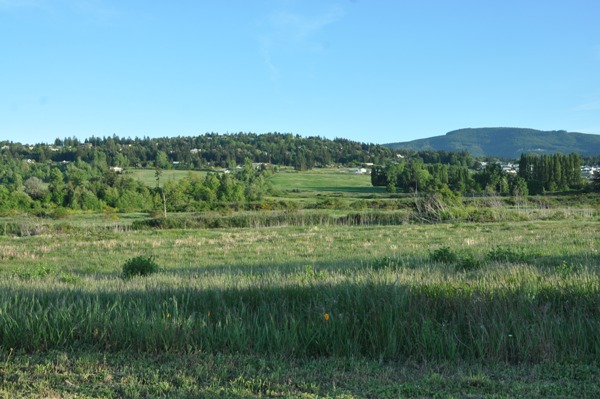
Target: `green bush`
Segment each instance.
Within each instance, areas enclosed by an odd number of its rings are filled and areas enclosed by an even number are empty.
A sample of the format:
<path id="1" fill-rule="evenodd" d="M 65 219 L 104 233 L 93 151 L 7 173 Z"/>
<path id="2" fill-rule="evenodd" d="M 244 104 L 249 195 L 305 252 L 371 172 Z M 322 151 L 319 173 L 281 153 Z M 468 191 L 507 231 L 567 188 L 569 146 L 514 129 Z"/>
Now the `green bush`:
<path id="1" fill-rule="evenodd" d="M 451 249 L 446 246 L 435 250 L 430 253 L 430 259 L 435 262 L 442 263 L 456 263 L 459 259 L 459 255 Z"/>
<path id="2" fill-rule="evenodd" d="M 386 268 L 394 269 L 398 267 L 398 263 L 397 260 L 387 256 L 373 260 L 370 264 L 370 267 L 374 270 L 379 270 L 388 269 Z"/>
<path id="3" fill-rule="evenodd" d="M 122 274 L 124 278 L 130 278 L 136 276 L 146 276 L 158 272 L 160 268 L 152 256 L 148 257 L 142 256 L 138 256 L 127 260 L 123 266 L 123 270 Z"/>
<path id="4" fill-rule="evenodd" d="M 573 275 L 581 269 L 581 265 L 578 265 L 574 263 L 567 263 L 567 262 L 563 260 L 562 263 L 556 266 L 556 273 L 562 278 L 568 278 L 568 277 Z"/>
<path id="5" fill-rule="evenodd" d="M 459 271 L 470 271 L 479 269 L 484 266 L 484 262 L 482 260 L 470 253 L 461 252 L 457 252 L 446 246 L 430 252 L 430 260 L 434 262 L 449 264 L 455 264 L 456 270 Z"/>
<path id="6" fill-rule="evenodd" d="M 497 247 L 487 252 L 485 256 L 486 261 L 504 262 L 513 263 L 533 263 L 536 257 L 541 255 L 533 252 L 527 252 L 522 249 L 517 248 L 505 247 Z"/>
<path id="7" fill-rule="evenodd" d="M 472 254 L 466 254 L 462 256 L 456 266 L 456 271 L 472 271 L 480 269 L 484 266 L 484 262 L 480 259 L 476 257 Z"/>
<path id="8" fill-rule="evenodd" d="M 312 265 L 305 265 L 304 268 L 304 272 L 301 276 L 301 280 L 304 282 L 313 282 L 319 280 L 323 280 L 326 276 L 324 271 L 319 271 L 315 269 Z"/>

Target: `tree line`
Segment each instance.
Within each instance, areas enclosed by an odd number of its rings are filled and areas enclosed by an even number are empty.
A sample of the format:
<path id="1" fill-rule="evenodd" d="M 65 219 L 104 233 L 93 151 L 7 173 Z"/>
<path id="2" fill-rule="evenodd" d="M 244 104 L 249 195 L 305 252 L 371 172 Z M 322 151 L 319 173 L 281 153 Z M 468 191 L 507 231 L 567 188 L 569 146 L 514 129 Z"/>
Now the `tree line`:
<path id="1" fill-rule="evenodd" d="M 568 155 L 558 154 L 548 155 L 522 154 L 519 163 L 519 173 L 509 173 L 504 171 L 498 162 L 489 162 L 474 170 L 476 162 L 466 154 L 456 155 L 452 164 L 439 162 L 426 163 L 420 152 L 411 157 L 374 167 L 371 174 L 371 181 L 374 186 L 385 186 L 388 192 L 436 192 L 444 189 L 459 193 L 477 193 L 481 192 L 516 195 L 541 194 L 547 191 L 562 191 L 582 188 L 584 183 L 581 173 L 582 158 L 576 153 Z"/>
<path id="2" fill-rule="evenodd" d="M 583 180 L 581 172 L 582 159 L 576 152 L 568 155 L 558 154 L 548 155 L 522 154 L 519 161 L 519 176 L 527 182 L 529 190 L 532 194 L 539 194 L 545 191 L 564 191 L 570 189 L 575 189 L 583 187 Z"/>
<path id="3" fill-rule="evenodd" d="M 42 214 L 63 209 L 87 211 L 105 211 L 110 210 L 123 212 L 164 210 L 169 211 L 196 211 L 218 209 L 232 203 L 244 203 L 260 200 L 273 189 L 268 178 L 273 173 L 273 169 L 264 167 L 255 167 L 249 160 L 241 167 L 230 173 L 208 173 L 204 176 L 191 173 L 186 177 L 177 181 L 160 182 L 162 168 L 156 167 L 156 187 L 150 187 L 126 174 L 122 174 L 80 160 L 70 163 L 32 163 L 25 160 L 3 159 L 0 163 L 0 215 L 16 211 Z"/>
<path id="4" fill-rule="evenodd" d="M 208 167 L 230 167 L 243 164 L 247 158 L 256 163 L 266 163 L 294 167 L 299 170 L 303 170 L 334 165 L 357 166 L 363 163 L 382 163 L 394 155 L 394 151 L 381 145 L 362 143 L 340 138 L 332 140 L 319 137 L 302 137 L 298 135 L 275 133 L 260 134 L 248 133 L 226 134 L 208 133 L 195 137 L 151 138 L 121 138 L 117 136 L 107 137 L 91 137 L 82 142 L 75 138 L 56 139 L 53 145 L 39 144 L 29 146 L 16 143 L 0 142 L 3 155 L 19 159 L 27 158 L 37 162 L 73 162 L 77 160 L 106 166 L 131 167 L 153 167 L 157 163 L 163 168 L 200 169 Z"/>
<path id="5" fill-rule="evenodd" d="M 83 141 L 74 138 L 56 139 L 53 144 L 26 145 L 5 141 L 0 142 L 0 212 L 5 213 L 13 210 L 40 212 L 45 210 L 70 209 L 87 211 L 116 210 L 124 212 L 157 210 L 178 211 L 194 211 L 219 208 L 226 204 L 259 201 L 272 190 L 268 177 L 275 170 L 270 165 L 291 166 L 298 170 L 335 165 L 349 166 L 372 162 L 381 162 L 394 156 L 394 152 L 386 147 L 342 139 L 330 140 L 318 137 L 303 137 L 291 134 L 271 133 L 262 135 L 243 133 L 223 135 L 208 133 L 197 137 L 149 138 L 92 137 Z M 191 174 L 186 178 L 159 185 L 160 171 L 173 168 L 212 171 L 202 178 Z M 157 183 L 156 187 L 149 187 L 125 174 L 116 173 L 124 168 L 155 168 Z M 226 172 L 217 168 L 229 168 Z"/>
<path id="6" fill-rule="evenodd" d="M 273 133 L 262 135 L 246 133 L 223 135 L 211 133 L 196 137 L 124 139 L 117 137 L 91 138 L 81 142 L 74 138 L 58 139 L 52 144 L 25 145 L 5 141 L 0 143 L 0 213 L 16 210 L 41 213 L 45 210 L 70 209 L 87 211 L 114 210 L 125 212 L 158 210 L 175 211 L 195 211 L 220 208 L 227 204 L 260 201 L 273 191 L 268 178 L 276 170 L 272 165 L 291 166 L 299 170 L 332 165 L 350 166 L 372 163 L 371 181 L 374 186 L 385 186 L 388 192 L 432 192 L 447 190 L 459 193 L 483 192 L 522 195 L 581 188 L 583 184 L 580 170 L 582 159 L 578 154 L 535 155 L 523 154 L 519 161 L 519 174 L 505 173 L 497 162 L 488 162 L 485 166 L 466 152 L 426 151 L 417 152 L 406 150 L 401 154 L 382 146 L 341 139 L 330 140 L 317 137 L 305 138 L 288 134 Z M 156 186 L 150 187 L 117 170 L 138 167 L 156 169 Z M 206 176 L 190 175 L 178 181 L 161 182 L 161 171 L 172 168 L 210 170 Z M 215 173 L 215 168 L 229 167 L 232 173 Z"/>

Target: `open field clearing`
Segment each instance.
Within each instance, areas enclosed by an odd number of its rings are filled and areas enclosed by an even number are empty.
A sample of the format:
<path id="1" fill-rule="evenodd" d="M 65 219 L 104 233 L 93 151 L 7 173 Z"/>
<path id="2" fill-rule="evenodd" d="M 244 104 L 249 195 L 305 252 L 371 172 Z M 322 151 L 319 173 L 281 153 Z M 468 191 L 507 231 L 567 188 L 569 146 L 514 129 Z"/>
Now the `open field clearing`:
<path id="1" fill-rule="evenodd" d="M 172 181 L 177 181 L 189 176 L 198 176 L 202 178 L 206 175 L 206 172 L 195 171 L 191 170 L 178 170 L 169 169 L 161 171 L 160 182 L 161 187 L 165 182 Z M 140 181 L 150 187 L 156 187 L 156 171 L 153 169 L 143 169 L 131 168 L 126 171 L 125 174 L 134 178 L 135 179 Z"/>
<path id="2" fill-rule="evenodd" d="M 385 188 L 372 186 L 370 174 L 360 174 L 352 173 L 352 169 L 325 168 L 308 171 L 296 171 L 289 169 L 285 169 L 273 176 L 271 179 L 275 189 L 284 191 L 289 190 L 296 190 L 310 192 L 314 195 L 314 191 L 327 192 L 354 193 L 385 193 Z M 161 184 L 168 181 L 177 181 L 190 175 L 204 177 L 207 172 L 203 171 L 198 171 L 172 170 L 162 170 L 160 178 Z M 154 187 L 156 183 L 155 169 L 136 169 L 132 168 L 127 170 L 126 174 L 142 182 L 150 187 Z"/>
<path id="3" fill-rule="evenodd" d="M 363 194 L 385 193 L 385 188 L 372 186 L 370 174 L 358 174 L 352 173 L 350 169 L 323 169 L 303 172 L 293 171 L 289 171 L 281 172 L 272 177 L 271 181 L 276 189 L 283 190 L 289 190 L 310 192 L 314 195 L 314 192 L 329 192 Z"/>
<path id="4" fill-rule="evenodd" d="M 329 209 L 334 208 L 365 207 L 369 204 L 357 202 L 366 199 L 377 198 L 381 206 L 394 206 L 391 196 L 385 193 L 385 187 L 372 187 L 370 174 L 353 174 L 352 169 L 344 168 L 328 168 L 306 171 L 298 171 L 288 168 L 284 168 L 269 178 L 269 184 L 272 189 L 266 197 L 272 201 L 286 200 L 288 206 L 304 208 L 324 207 Z M 202 171 L 163 170 L 160 179 L 160 185 L 173 181 L 177 182 L 190 176 L 204 178 L 208 172 Z M 133 177 L 151 188 L 156 186 L 155 169 L 130 169 L 124 175 Z"/>
<path id="5" fill-rule="evenodd" d="M 7 397 L 36 397 L 19 393 L 18 386 L 44 393 L 40 397 L 95 397 L 185 397 L 195 395 L 238 397 L 280 396 L 287 397 L 430 397 L 442 390 L 445 396 L 504 397 L 597 397 L 600 351 L 600 229 L 596 218 L 574 220 L 381 226 L 294 226 L 200 230 L 189 229 L 122 231 L 97 226 L 86 229 L 82 221 L 62 221 L 75 226 L 61 233 L 0 237 L 0 392 Z M 163 270 L 153 276 L 124 279 L 120 276 L 125 260 L 141 255 L 153 257 Z M 574 388 L 579 378 L 586 385 Z"/>

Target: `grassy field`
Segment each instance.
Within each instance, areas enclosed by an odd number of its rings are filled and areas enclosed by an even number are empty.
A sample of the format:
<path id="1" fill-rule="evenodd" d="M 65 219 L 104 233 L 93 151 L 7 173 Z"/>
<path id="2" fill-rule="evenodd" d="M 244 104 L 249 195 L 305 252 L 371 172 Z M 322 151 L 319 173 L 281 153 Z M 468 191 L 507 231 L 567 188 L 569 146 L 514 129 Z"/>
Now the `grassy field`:
<path id="1" fill-rule="evenodd" d="M 272 178 L 273 185 L 278 189 L 283 191 L 306 192 L 314 195 L 315 192 L 322 192 L 326 193 L 330 192 L 341 193 L 366 194 L 381 193 L 385 192 L 385 188 L 371 186 L 370 174 L 358 174 L 352 173 L 350 169 L 323 169 L 303 172 L 291 171 L 280 172 Z"/>
<path id="2" fill-rule="evenodd" d="M 356 174 L 351 172 L 351 169 L 345 169 L 330 168 L 326 169 L 318 169 L 300 172 L 284 168 L 281 172 L 274 175 L 271 180 L 275 189 L 284 192 L 288 191 L 303 192 L 306 194 L 313 195 L 318 192 L 329 193 L 368 194 L 385 193 L 385 188 L 379 187 L 371 187 L 370 174 Z M 156 186 L 155 170 L 151 169 L 131 169 L 126 172 L 134 178 L 151 187 Z M 161 178 L 161 182 L 182 179 L 190 174 L 194 175 L 205 176 L 207 172 L 202 171 L 163 170 Z"/>
<path id="3" fill-rule="evenodd" d="M 0 218 L 0 397 L 13 398 L 285 397 L 300 398 L 411 398 L 416 397 L 527 398 L 600 397 L 600 230 L 597 200 L 588 196 L 582 203 L 575 197 L 530 199 L 529 204 L 511 206 L 497 198 L 470 198 L 463 205 L 431 212 L 414 198 L 382 194 L 382 188 L 370 188 L 370 177 L 334 169 L 301 172 L 285 170 L 273 176 L 273 184 L 281 198 L 307 202 L 300 210 L 223 211 L 198 214 L 171 214 L 167 220 L 149 220 L 148 214 L 102 214 L 68 213 L 57 219 L 14 216 Z M 137 256 L 151 257 L 162 269 L 150 277 L 122 278 L 123 263 Z M 154 187 L 154 170 L 135 170 L 135 177 Z M 188 171 L 164 171 L 160 182 L 187 177 Z M 422 221 L 440 221 L 443 215 L 445 223 L 426 224 Z"/>
<path id="4" fill-rule="evenodd" d="M 12 352 L 0 354 L 0 397 L 15 399 L 48 398 L 259 398 L 271 397 L 312 399 L 323 398 L 353 399 L 357 398 L 596 398 L 600 395 L 598 366 L 594 364 L 476 365 L 449 363 L 428 364 L 409 362 L 383 362 L 361 359 L 317 358 L 301 359 L 233 354 L 165 353 L 154 355 L 127 353 L 102 353 L 53 351 L 42 354 Z"/>
<path id="5" fill-rule="evenodd" d="M 135 179 L 140 181 L 150 187 L 156 187 L 156 177 L 154 169 L 128 169 L 125 173 Z M 206 174 L 206 172 L 196 171 L 174 170 L 163 170 L 160 179 L 161 185 L 169 181 L 177 181 L 181 179 L 190 175 L 204 177 Z"/>
<path id="6" fill-rule="evenodd" d="M 111 216 L 97 225 L 76 218 L 58 222 L 66 225 L 63 230 L 24 236 L 0 236 L 0 394 L 9 397 L 296 397 L 300 398 L 427 397 L 598 397 L 600 393 L 600 283 L 599 224 L 592 212 L 583 218 L 538 221 L 381 226 L 301 226 L 200 230 L 132 230 L 111 228 Z M 146 278 L 122 279 L 120 270 L 126 260 L 139 255 L 154 257 L 162 272 Z M 139 220 L 143 215 L 133 215 L 128 219 Z"/>

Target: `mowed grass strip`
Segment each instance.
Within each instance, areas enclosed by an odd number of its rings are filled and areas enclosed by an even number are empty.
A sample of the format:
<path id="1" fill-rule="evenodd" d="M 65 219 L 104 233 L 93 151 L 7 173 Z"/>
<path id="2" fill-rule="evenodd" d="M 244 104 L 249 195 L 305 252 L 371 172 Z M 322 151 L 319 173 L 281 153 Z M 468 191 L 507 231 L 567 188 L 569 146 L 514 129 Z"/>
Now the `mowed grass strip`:
<path id="1" fill-rule="evenodd" d="M 153 355 L 122 352 L 112 353 L 50 351 L 44 354 L 33 354 L 16 351 L 0 352 L 0 395 L 14 399 L 69 398 L 196 398 L 253 398 L 276 397 L 309 399 L 326 398 L 419 398 L 440 397 L 507 398 L 600 398 L 600 368 L 594 364 L 572 364 L 508 365 L 504 363 L 481 365 L 446 363 L 382 362 L 378 360 L 327 358 L 299 359 L 238 354 L 172 353 Z"/>

